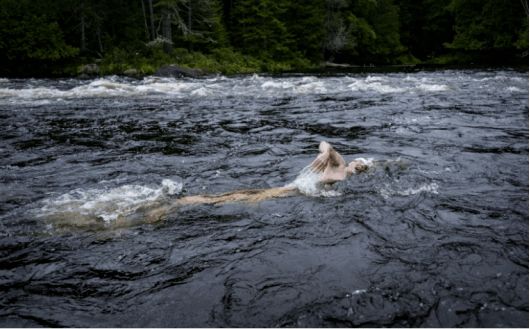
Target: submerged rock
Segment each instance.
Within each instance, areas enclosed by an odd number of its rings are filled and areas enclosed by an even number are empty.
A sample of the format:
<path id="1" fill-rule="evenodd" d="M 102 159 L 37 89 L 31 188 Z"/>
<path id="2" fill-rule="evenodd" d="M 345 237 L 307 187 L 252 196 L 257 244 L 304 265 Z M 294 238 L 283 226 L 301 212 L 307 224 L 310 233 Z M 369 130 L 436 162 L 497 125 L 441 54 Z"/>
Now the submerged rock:
<path id="1" fill-rule="evenodd" d="M 79 75 L 84 76 L 88 76 L 99 75 L 100 70 L 98 65 L 93 63 L 92 64 L 88 64 L 80 66 L 78 69 L 78 71 Z"/>
<path id="2" fill-rule="evenodd" d="M 201 76 L 205 74 L 205 72 L 199 69 L 188 68 L 175 65 L 169 65 L 160 67 L 155 73 L 154 76 L 169 77 L 179 78 L 186 77 L 191 77 L 193 78 Z"/>
<path id="3" fill-rule="evenodd" d="M 140 72 L 136 69 L 132 68 L 124 71 L 123 74 L 126 76 L 132 77 L 136 77 L 140 76 Z"/>

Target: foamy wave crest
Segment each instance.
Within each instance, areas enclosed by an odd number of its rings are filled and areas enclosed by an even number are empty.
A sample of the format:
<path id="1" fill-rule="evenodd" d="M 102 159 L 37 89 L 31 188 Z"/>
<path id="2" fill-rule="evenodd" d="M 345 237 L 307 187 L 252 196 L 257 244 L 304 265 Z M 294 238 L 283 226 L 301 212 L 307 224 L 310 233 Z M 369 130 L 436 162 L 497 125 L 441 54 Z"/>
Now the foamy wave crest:
<path id="1" fill-rule="evenodd" d="M 189 94 L 201 96 L 205 94 L 204 83 L 185 81 L 178 81 L 175 79 L 153 78 L 147 78 L 140 82 L 133 82 L 121 81 L 115 77 L 110 77 L 94 80 L 87 84 L 80 85 L 67 90 L 63 90 L 51 87 L 33 87 L 21 89 L 4 88 L 0 88 L 0 97 L 18 98 L 27 99 L 73 99 L 87 97 L 124 97 L 165 95 L 172 96 L 179 96 Z"/>
<path id="2" fill-rule="evenodd" d="M 139 208 L 153 202 L 162 200 L 167 196 L 175 195 L 181 192 L 183 184 L 169 179 L 164 179 L 159 186 L 152 187 L 141 185 L 124 185 L 113 188 L 91 189 L 77 189 L 57 197 L 44 200 L 43 205 L 37 212 L 39 217 L 49 218 L 54 219 L 58 218 L 62 221 L 74 221 L 77 219 L 89 219 L 100 220 L 107 224 L 111 224 L 121 217 L 126 217 L 132 214 Z M 76 222 L 71 224 L 76 227 Z"/>
<path id="3" fill-rule="evenodd" d="M 267 81 L 261 84 L 261 88 L 264 89 L 288 89 L 293 88 L 294 85 L 290 82 L 284 81 L 275 81 L 269 80 L 271 81 Z"/>
<path id="4" fill-rule="evenodd" d="M 326 86 L 330 82 L 314 77 L 304 77 L 300 79 L 296 78 L 280 81 L 276 80 L 278 79 L 269 78 L 269 80 L 264 80 L 267 78 L 262 78 L 262 80 L 256 80 L 253 77 L 252 80 L 257 81 L 263 81 L 260 86 L 262 90 L 275 95 L 279 92 L 283 94 L 320 94 L 328 92 L 328 88 Z"/>
<path id="5" fill-rule="evenodd" d="M 512 86 L 506 88 L 506 91 L 514 93 L 518 93 L 523 92 L 525 91 L 520 88 Z"/>
<path id="6" fill-rule="evenodd" d="M 349 94 L 353 92 L 393 93 L 408 92 L 441 92 L 450 89 L 447 85 L 437 80 L 413 77 L 383 76 L 373 75 L 365 78 L 348 76 L 342 77 L 293 77 L 281 78 L 254 75 L 241 79 L 228 78 L 221 76 L 204 79 L 183 79 L 152 77 L 146 77 L 142 80 L 131 80 L 113 76 L 88 81 L 71 80 L 66 84 L 37 81 L 22 88 L 10 87 L 10 81 L 5 82 L 0 89 L 0 99 L 4 99 L 11 103 L 16 102 L 48 99 L 54 101 L 73 100 L 81 98 L 142 97 L 162 97 L 179 98 L 192 97 L 196 98 L 236 96 L 251 97 L 270 97 L 321 94 Z M 65 85 L 71 85 L 71 89 L 65 89 Z"/>
<path id="7" fill-rule="evenodd" d="M 353 91 L 370 91 L 382 93 L 396 93 L 406 91 L 402 88 L 393 87 L 389 85 L 382 84 L 379 80 L 375 82 L 371 81 L 365 80 L 359 80 L 355 81 L 347 86 Z"/>
<path id="8" fill-rule="evenodd" d="M 320 94 L 327 93 L 328 89 L 325 87 L 324 82 L 320 81 L 310 81 L 312 82 L 307 82 L 300 85 L 295 88 L 295 92 L 302 94 L 308 94 L 313 93 Z"/>
<path id="9" fill-rule="evenodd" d="M 371 75 L 369 76 L 365 79 L 367 83 L 368 82 L 384 82 L 386 81 L 384 77 L 380 76 L 371 76 Z"/>
<path id="10" fill-rule="evenodd" d="M 438 84 L 421 84 L 417 86 L 418 89 L 422 91 L 433 92 L 446 91 L 450 88 L 446 85 Z"/>

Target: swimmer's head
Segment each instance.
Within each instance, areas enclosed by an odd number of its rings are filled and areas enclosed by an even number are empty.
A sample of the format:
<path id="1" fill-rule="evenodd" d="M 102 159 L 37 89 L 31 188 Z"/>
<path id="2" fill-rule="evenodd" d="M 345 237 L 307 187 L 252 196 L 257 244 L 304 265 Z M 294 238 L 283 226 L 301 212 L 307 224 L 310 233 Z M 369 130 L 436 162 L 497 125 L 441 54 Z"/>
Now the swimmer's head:
<path id="1" fill-rule="evenodd" d="M 350 175 L 354 173 L 358 174 L 359 173 L 364 172 L 368 170 L 368 165 L 366 164 L 362 161 L 356 160 L 352 160 L 354 161 L 350 162 L 346 170 L 349 176 Z"/>

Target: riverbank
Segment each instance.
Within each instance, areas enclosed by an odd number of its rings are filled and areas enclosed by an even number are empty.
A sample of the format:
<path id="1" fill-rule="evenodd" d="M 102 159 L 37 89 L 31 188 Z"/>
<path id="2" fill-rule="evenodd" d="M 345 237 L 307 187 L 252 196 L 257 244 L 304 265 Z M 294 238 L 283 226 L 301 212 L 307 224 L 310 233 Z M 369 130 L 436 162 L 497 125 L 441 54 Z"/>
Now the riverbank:
<path id="1" fill-rule="evenodd" d="M 68 77 L 87 78 L 112 75 L 127 76 L 137 78 L 156 74 L 162 69 L 169 67 L 177 67 L 180 73 L 172 76 L 179 77 L 183 76 L 196 77 L 221 74 L 227 76 L 245 74 L 279 74 L 302 73 L 320 74 L 333 73 L 395 72 L 427 70 L 452 69 L 470 69 L 513 68 L 520 70 L 528 70 L 528 54 L 524 53 L 502 57 L 482 53 L 468 54 L 450 53 L 423 61 L 411 56 L 398 57 L 392 64 L 381 65 L 367 64 L 337 63 L 330 61 L 312 62 L 303 57 L 289 58 L 281 61 L 268 58 L 259 58 L 241 53 L 230 48 L 220 48 L 208 53 L 189 51 L 182 48 L 176 48 L 169 55 L 160 49 L 151 49 L 147 51 L 131 53 L 121 49 L 116 49 L 108 53 L 102 58 L 81 57 L 71 61 L 51 64 L 47 63 L 21 63 L 0 67 L 0 76 L 10 78 L 61 78 Z"/>

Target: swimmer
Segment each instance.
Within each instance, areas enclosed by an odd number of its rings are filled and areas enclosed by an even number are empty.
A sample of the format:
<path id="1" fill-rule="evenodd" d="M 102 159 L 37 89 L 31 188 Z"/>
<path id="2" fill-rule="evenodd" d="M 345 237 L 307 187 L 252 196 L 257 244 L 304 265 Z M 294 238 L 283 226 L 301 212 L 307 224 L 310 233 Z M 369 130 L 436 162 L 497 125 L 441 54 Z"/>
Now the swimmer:
<path id="1" fill-rule="evenodd" d="M 319 146 L 320 153 L 311 164 L 311 167 L 314 172 L 321 174 L 320 183 L 329 185 L 344 180 L 349 177 L 354 173 L 358 173 L 366 171 L 369 167 L 362 161 L 358 160 L 354 160 L 347 165 L 342 156 L 336 151 L 333 148 L 329 143 L 322 141 Z"/>
<path id="2" fill-rule="evenodd" d="M 293 183 L 285 186 L 265 189 L 257 189 L 241 190 L 214 195 L 201 195 L 187 196 L 177 199 L 170 205 L 153 208 L 151 207 L 142 209 L 136 214 L 144 216 L 150 222 L 158 221 L 164 218 L 167 213 L 181 206 L 201 204 L 221 204 L 233 202 L 244 202 L 253 203 L 262 201 L 273 198 L 285 197 L 300 194 L 300 190 Z M 319 178 L 315 183 L 324 188 L 328 189 L 335 183 L 344 180 L 349 177 L 354 173 L 358 174 L 367 170 L 368 166 L 361 160 L 355 160 L 347 164 L 343 158 L 329 143 L 322 141 L 319 146 L 320 153 L 316 158 L 307 168 L 311 174 L 315 175 Z"/>

